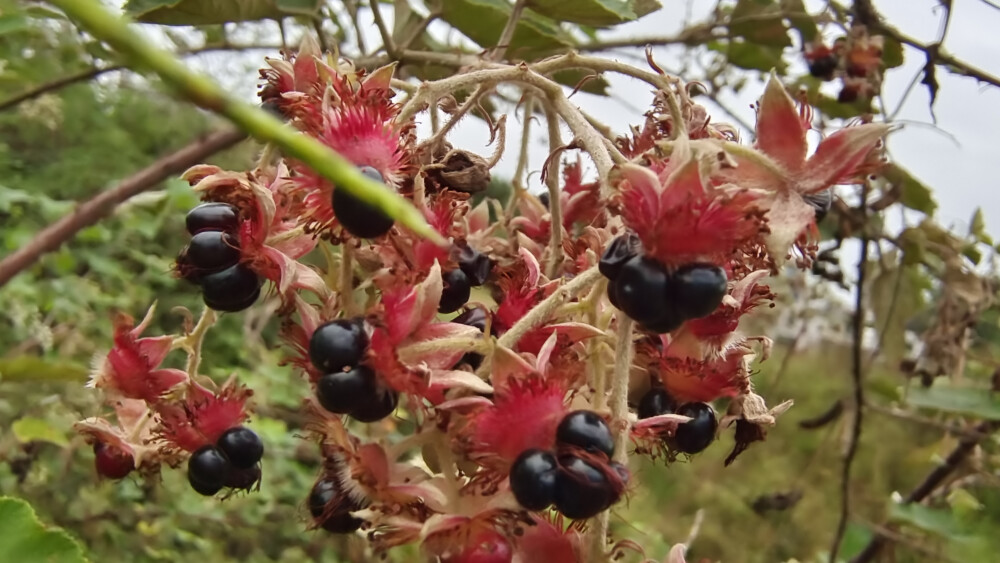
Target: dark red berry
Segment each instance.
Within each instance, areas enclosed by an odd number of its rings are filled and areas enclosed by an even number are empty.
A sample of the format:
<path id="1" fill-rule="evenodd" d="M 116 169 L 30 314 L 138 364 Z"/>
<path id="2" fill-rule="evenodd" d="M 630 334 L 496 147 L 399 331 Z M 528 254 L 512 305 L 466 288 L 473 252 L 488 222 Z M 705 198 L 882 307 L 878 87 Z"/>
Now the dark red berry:
<path id="1" fill-rule="evenodd" d="M 247 308 L 255 302 L 260 294 L 260 281 L 257 274 L 242 264 L 238 264 L 219 272 L 207 275 L 201 279 L 204 303 L 213 309 L 224 312 L 236 312 Z"/>
<path id="2" fill-rule="evenodd" d="M 95 458 L 95 468 L 98 474 L 106 478 L 118 480 L 125 477 L 132 472 L 135 467 L 133 455 L 113 445 L 101 442 L 96 442 L 93 447 Z"/>
<path id="3" fill-rule="evenodd" d="M 310 512 L 316 522 L 324 529 L 332 533 L 346 534 L 358 530 L 363 521 L 348 514 L 353 510 L 357 510 L 362 507 L 351 501 L 334 480 L 322 479 L 315 483 L 310 493 L 308 503 Z"/>
<path id="4" fill-rule="evenodd" d="M 465 547 L 461 552 L 440 557 L 440 563 L 510 563 L 513 558 L 513 553 L 509 542 L 504 536 L 492 530 L 483 530 L 468 540 Z"/>
<path id="5" fill-rule="evenodd" d="M 618 499 L 606 475 L 588 462 L 574 456 L 564 456 L 559 459 L 561 469 L 558 474 L 555 490 L 554 503 L 558 511 L 570 519 L 584 519 L 592 517 L 606 509 Z"/>
<path id="6" fill-rule="evenodd" d="M 358 318 L 335 320 L 322 325 L 316 329 L 310 339 L 309 348 L 309 356 L 311 361 L 316 368 L 327 373 L 340 371 L 347 367 L 353 367 L 360 363 L 369 344 L 369 339 L 364 329 L 363 319 Z"/>
<path id="7" fill-rule="evenodd" d="M 232 232 L 237 228 L 239 216 L 238 211 L 230 204 L 218 202 L 207 202 L 194 208 L 186 215 L 186 227 L 188 231 L 192 235 L 205 230 L 224 231 Z"/>
<path id="8" fill-rule="evenodd" d="M 552 453 L 538 449 L 529 449 L 521 453 L 512 465 L 509 477 L 511 491 L 520 505 L 528 510 L 536 511 L 544 509 L 553 504 L 558 471 L 558 465 L 555 457 Z"/>
<path id="9" fill-rule="evenodd" d="M 579 410 L 568 413 L 562 420 L 557 428 L 556 439 L 559 444 L 576 446 L 591 452 L 602 452 L 610 458 L 614 451 L 614 441 L 609 427 L 604 419 L 596 413 L 586 410 Z"/>
<path id="10" fill-rule="evenodd" d="M 804 195 L 803 198 L 815 211 L 815 219 L 816 223 L 821 222 L 826 217 L 832 206 L 833 194 L 831 189 L 827 189 L 820 192 Z"/>
<path id="11" fill-rule="evenodd" d="M 461 269 L 455 269 L 444 273 L 443 278 L 444 287 L 438 309 L 439 313 L 450 313 L 456 311 L 468 302 L 471 292 L 470 280 Z"/>
<path id="12" fill-rule="evenodd" d="M 264 446 L 259 436 L 248 428 L 242 426 L 229 429 L 221 435 L 217 442 L 217 446 L 235 468 L 246 469 L 255 466 L 263 456 Z"/>
<path id="13" fill-rule="evenodd" d="M 837 102 L 847 104 L 856 102 L 859 98 L 861 93 L 859 87 L 852 85 L 844 85 L 838 94 Z"/>
<path id="14" fill-rule="evenodd" d="M 672 307 L 667 295 L 670 277 L 663 265 L 651 258 L 636 256 L 626 262 L 621 268 L 615 281 L 616 286 L 615 290 L 619 308 L 639 324 L 654 324 L 672 314 Z"/>
<path id="15" fill-rule="evenodd" d="M 653 387 L 646 393 L 640 401 L 637 410 L 638 418 L 643 419 L 661 415 L 674 413 L 678 406 L 676 401 L 663 387 Z"/>
<path id="16" fill-rule="evenodd" d="M 839 58 L 832 53 L 825 56 L 816 58 L 809 62 L 809 71 L 812 76 L 826 80 L 832 79 L 835 71 L 839 65 Z"/>
<path id="17" fill-rule="evenodd" d="M 600 258 L 598 266 L 600 273 L 610 280 L 616 279 L 625 263 L 640 254 L 641 250 L 638 238 L 634 233 L 629 233 L 618 236 L 611 241 Z"/>
<path id="18" fill-rule="evenodd" d="M 475 286 L 482 286 L 487 280 L 492 268 L 492 262 L 488 256 L 466 245 L 461 247 L 459 252 L 458 263 L 461 270 L 468 278 L 470 285 Z"/>
<path id="19" fill-rule="evenodd" d="M 259 466 L 253 466 L 248 468 L 233 468 L 226 479 L 225 486 L 237 490 L 250 490 L 261 480 L 261 470 Z"/>
<path id="20" fill-rule="evenodd" d="M 691 421 L 679 425 L 673 439 L 674 448 L 684 453 L 693 454 L 701 452 L 711 444 L 715 437 L 718 425 L 714 409 L 708 403 L 695 402 L 683 404 L 679 407 L 676 414 L 691 417 Z"/>
<path id="21" fill-rule="evenodd" d="M 393 219 L 376 207 L 360 199 L 343 189 L 335 189 L 332 198 L 332 204 L 335 216 L 342 227 L 355 237 L 364 238 L 375 238 L 388 232 L 394 223 Z M 383 178 L 377 170 L 369 165 L 360 168 L 361 173 L 378 182 L 384 182 Z"/>
<path id="22" fill-rule="evenodd" d="M 701 318 L 709 315 L 715 311 L 721 303 L 727 291 L 727 277 L 724 269 L 712 264 L 688 264 L 680 268 L 675 272 L 671 286 L 671 290 L 678 312 L 686 318 Z"/>
<path id="23" fill-rule="evenodd" d="M 376 393 L 372 395 L 365 401 L 358 404 L 350 411 L 349 415 L 360 422 L 369 423 L 384 419 L 390 415 L 395 411 L 398 404 L 398 393 L 393 390 L 385 388 L 380 388 Z"/>
<path id="24" fill-rule="evenodd" d="M 238 262 L 240 257 L 239 244 L 237 239 L 221 231 L 200 231 L 194 235 L 184 252 L 184 260 L 200 272 L 207 273 L 214 273 L 234 265 Z"/>
<path id="25" fill-rule="evenodd" d="M 220 450 L 211 444 L 201 448 L 191 455 L 188 464 L 188 480 L 193 489 L 200 494 L 206 496 L 211 496 L 218 492 L 227 482 L 233 470 L 232 466 Z"/>
<path id="26" fill-rule="evenodd" d="M 378 387 L 374 372 L 368 367 L 361 364 L 346 372 L 340 371 L 326 374 L 320 377 L 316 385 L 317 398 L 321 405 L 328 411 L 339 414 L 349 413 L 360 404 L 371 401 L 378 391 Z"/>

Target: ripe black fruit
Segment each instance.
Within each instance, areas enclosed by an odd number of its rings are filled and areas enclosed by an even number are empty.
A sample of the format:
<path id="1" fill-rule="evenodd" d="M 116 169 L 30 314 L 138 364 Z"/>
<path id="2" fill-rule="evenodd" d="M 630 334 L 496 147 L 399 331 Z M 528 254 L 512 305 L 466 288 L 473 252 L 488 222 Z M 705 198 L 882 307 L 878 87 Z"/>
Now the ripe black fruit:
<path id="1" fill-rule="evenodd" d="M 469 280 L 470 285 L 475 286 L 481 286 L 487 281 L 492 267 L 492 262 L 488 256 L 468 246 L 464 246 L 460 248 L 458 260 L 459 267 Z"/>
<path id="2" fill-rule="evenodd" d="M 369 396 L 368 399 L 356 405 L 349 413 L 351 417 L 361 422 L 368 423 L 375 422 L 385 418 L 394 412 L 398 403 L 398 393 L 393 390 L 385 388 L 379 388 L 374 394 Z"/>
<path id="3" fill-rule="evenodd" d="M 605 250 L 600 259 L 598 266 L 600 273 L 610 280 L 616 279 L 624 264 L 639 254 L 639 248 L 640 244 L 636 235 L 632 233 L 628 233 L 617 237 L 611 241 Z"/>
<path id="4" fill-rule="evenodd" d="M 816 224 L 820 222 L 826 217 L 832 206 L 833 196 L 832 190 L 828 189 L 816 193 L 803 195 L 803 199 L 815 210 L 815 218 Z"/>
<path id="5" fill-rule="evenodd" d="M 229 474 L 226 481 L 225 486 L 237 490 L 250 490 L 254 485 L 260 481 L 261 477 L 261 470 L 259 466 L 253 466 L 245 469 L 234 468 Z"/>
<path id="6" fill-rule="evenodd" d="M 677 329 L 683 324 L 685 319 L 675 308 L 671 307 L 668 312 L 662 317 L 651 322 L 640 324 L 640 327 L 645 330 L 659 334 L 672 332 Z"/>
<path id="7" fill-rule="evenodd" d="M 240 257 L 239 244 L 237 239 L 221 231 L 200 231 L 193 236 L 185 252 L 185 258 L 188 263 L 202 272 L 207 273 L 214 273 L 234 265 L 238 262 Z"/>
<path id="8" fill-rule="evenodd" d="M 327 410 L 334 413 L 343 414 L 352 412 L 358 405 L 372 400 L 378 390 L 374 372 L 368 366 L 360 365 L 346 372 L 339 371 L 323 375 L 317 382 L 317 398 L 322 406 Z"/>
<path id="9" fill-rule="evenodd" d="M 350 511 L 362 508 L 350 502 L 334 481 L 325 479 L 321 479 L 315 483 L 309 495 L 308 504 L 310 512 L 313 517 L 322 528 L 332 533 L 350 533 L 360 528 L 362 521 L 350 515 Z M 328 511 L 326 507 L 331 503 L 336 503 L 335 509 Z"/>
<path id="10" fill-rule="evenodd" d="M 614 441 L 609 428 L 604 419 L 592 411 L 584 410 L 579 410 L 567 414 L 562 420 L 557 428 L 556 439 L 561 444 L 577 446 L 591 452 L 603 452 L 610 458 L 614 451 Z"/>
<path id="11" fill-rule="evenodd" d="M 309 356 L 311 361 L 316 368 L 328 373 L 342 370 L 346 367 L 356 366 L 360 362 L 369 343 L 368 337 L 364 329 L 363 320 L 359 318 L 335 320 L 322 325 L 316 329 L 311 337 L 309 345 Z"/>
<path id="12" fill-rule="evenodd" d="M 557 462 L 555 457 L 549 452 L 538 449 L 529 449 L 521 453 L 512 465 L 509 478 L 511 490 L 519 504 L 526 509 L 534 511 L 542 510 L 553 504 L 558 471 Z"/>
<path id="13" fill-rule="evenodd" d="M 672 314 L 672 307 L 667 298 L 668 285 L 670 278 L 665 268 L 658 261 L 642 256 L 636 256 L 626 262 L 621 268 L 615 281 L 616 287 L 616 296 L 620 309 L 639 324 L 655 324 Z"/>
<path id="14" fill-rule="evenodd" d="M 219 449 L 209 444 L 199 449 L 190 457 L 188 465 L 188 480 L 194 490 L 203 496 L 211 496 L 218 492 L 226 483 L 234 468 Z"/>
<path id="15" fill-rule="evenodd" d="M 444 286 L 438 309 L 439 313 L 450 313 L 457 310 L 468 302 L 471 292 L 471 287 L 469 279 L 465 273 L 460 269 L 455 269 L 444 273 L 442 277 Z"/>
<path id="16" fill-rule="evenodd" d="M 617 283 L 614 281 L 612 281 L 607 284 L 607 289 L 606 291 L 609 302 L 617 309 L 621 310 L 620 301 L 618 297 Z"/>
<path id="17" fill-rule="evenodd" d="M 812 76 L 826 80 L 832 79 L 835 71 L 839 64 L 839 59 L 836 55 L 831 53 L 825 56 L 816 58 L 809 62 L 809 71 Z"/>
<path id="18" fill-rule="evenodd" d="M 236 312 L 247 308 L 256 301 L 260 293 L 260 280 L 254 272 L 242 264 L 238 264 L 219 272 L 207 275 L 201 279 L 201 283 L 205 304 L 218 311 L 229 312 Z"/>
<path id="19" fill-rule="evenodd" d="M 374 238 L 382 235 L 389 231 L 394 223 L 393 219 L 374 206 L 362 200 L 342 189 L 335 189 L 332 198 L 332 204 L 335 215 L 341 226 L 351 234 L 360 238 Z M 385 182 L 379 172 L 371 166 L 365 166 L 360 168 L 361 173 L 378 182 Z"/>
<path id="20" fill-rule="evenodd" d="M 558 475 L 555 489 L 554 502 L 557 510 L 567 517 L 573 519 L 586 519 L 596 515 L 607 508 L 617 500 L 616 496 L 605 474 L 589 463 L 574 456 L 564 456 L 559 459 L 561 470 Z"/>
<path id="21" fill-rule="evenodd" d="M 455 317 L 451 322 L 468 325 L 477 328 L 481 332 L 485 332 L 487 317 L 485 309 L 479 307 L 475 307 L 464 312 Z M 466 363 L 474 369 L 478 369 L 484 359 L 482 355 L 474 352 L 468 352 L 459 360 L 459 364 Z"/>
<path id="22" fill-rule="evenodd" d="M 209 202 L 200 205 L 192 209 L 186 216 L 186 227 L 188 231 L 192 235 L 205 230 L 226 231 L 234 231 L 238 224 L 238 213 L 235 207 L 227 203 L 215 202 Z"/>
<path id="23" fill-rule="evenodd" d="M 678 312 L 686 318 L 701 318 L 709 315 L 717 309 L 726 293 L 727 287 L 727 277 L 725 271 L 720 267 L 710 264 L 700 264 L 696 263 L 683 266 L 675 272 L 671 288 Z"/>
<path id="24" fill-rule="evenodd" d="M 679 425 L 674 437 L 674 448 L 680 451 L 691 455 L 702 451 L 708 447 L 714 439 L 718 425 L 714 409 L 707 403 L 694 402 L 681 405 L 677 410 L 677 414 L 692 417 L 691 421 Z"/>
<path id="25" fill-rule="evenodd" d="M 643 419 L 661 415 L 674 413 L 678 406 L 676 401 L 663 387 L 653 387 L 643 396 L 639 403 L 637 410 L 638 418 Z"/>
<path id="26" fill-rule="evenodd" d="M 235 468 L 246 469 L 254 466 L 261 460 L 264 450 L 264 446 L 259 436 L 251 430 L 243 426 L 232 428 L 221 435 L 217 442 L 217 446 Z"/>

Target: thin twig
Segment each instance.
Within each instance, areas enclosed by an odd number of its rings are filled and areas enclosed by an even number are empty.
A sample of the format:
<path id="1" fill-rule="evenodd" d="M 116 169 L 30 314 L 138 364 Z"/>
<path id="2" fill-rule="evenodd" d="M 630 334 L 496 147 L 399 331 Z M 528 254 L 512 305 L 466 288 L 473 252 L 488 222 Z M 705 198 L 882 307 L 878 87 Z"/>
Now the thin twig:
<path id="1" fill-rule="evenodd" d="M 548 263 L 546 269 L 546 274 L 550 279 L 554 279 L 558 276 L 563 259 L 563 224 L 559 181 L 560 177 L 559 172 L 561 158 L 555 155 L 562 145 L 560 134 L 560 123 L 557 115 L 550 105 L 546 103 L 545 110 L 547 120 L 549 143 L 549 168 L 547 172 L 546 181 L 549 197 L 550 225 L 550 239 Z"/>
<path id="2" fill-rule="evenodd" d="M 513 6 L 512 11 L 499 37 L 498 42 L 494 50 L 488 55 L 487 60 L 502 60 L 513 37 L 518 23 L 526 4 L 526 0 L 516 0 Z"/>
<path id="3" fill-rule="evenodd" d="M 0 261 L 0 287 L 35 262 L 44 254 L 55 250 L 84 228 L 94 224 L 112 212 L 118 204 L 203 161 L 210 156 L 234 145 L 246 137 L 244 132 L 228 129 L 206 135 L 173 153 L 161 158 L 124 180 L 114 188 L 100 193 L 40 232 L 28 243 Z"/>
<path id="4" fill-rule="evenodd" d="M 857 452 L 862 429 L 864 398 L 863 375 L 863 340 L 865 313 L 864 288 L 866 279 L 869 248 L 868 228 L 862 228 L 860 234 L 861 253 L 857 267 L 858 277 L 856 285 L 856 298 L 853 322 L 852 373 L 853 397 L 853 416 L 850 439 L 843 463 L 841 478 L 841 504 L 839 521 L 830 552 L 829 561 L 835 563 L 848 522 L 850 506 L 850 476 L 853 462 Z M 863 220 L 863 225 L 867 225 L 868 185 L 864 183 L 861 188 L 860 214 Z"/>
<path id="5" fill-rule="evenodd" d="M 382 38 L 384 48 L 389 56 L 394 59 L 398 58 L 398 51 L 392 36 L 387 27 L 379 8 L 379 2 L 376 0 L 370 0 L 370 7 L 372 11 L 374 20 Z"/>

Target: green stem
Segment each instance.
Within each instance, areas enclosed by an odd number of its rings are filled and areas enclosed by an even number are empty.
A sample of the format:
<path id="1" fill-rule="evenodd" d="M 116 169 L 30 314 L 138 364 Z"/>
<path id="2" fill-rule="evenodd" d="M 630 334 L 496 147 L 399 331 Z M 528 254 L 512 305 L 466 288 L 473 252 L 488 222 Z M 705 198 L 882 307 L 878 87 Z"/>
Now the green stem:
<path id="1" fill-rule="evenodd" d="M 275 144 L 288 155 L 301 161 L 341 189 L 376 207 L 420 235 L 442 245 L 446 244 L 443 238 L 427 224 L 419 212 L 405 199 L 374 180 L 367 178 L 351 163 L 325 145 L 285 125 L 275 117 L 256 107 L 228 96 L 223 89 L 205 76 L 189 71 L 184 64 L 167 51 L 158 48 L 128 27 L 125 21 L 103 7 L 98 0 L 49 0 L 52 4 L 59 8 L 82 29 L 110 45 L 129 59 L 134 66 L 153 72 L 181 95 L 202 108 L 223 116 L 258 140 Z"/>

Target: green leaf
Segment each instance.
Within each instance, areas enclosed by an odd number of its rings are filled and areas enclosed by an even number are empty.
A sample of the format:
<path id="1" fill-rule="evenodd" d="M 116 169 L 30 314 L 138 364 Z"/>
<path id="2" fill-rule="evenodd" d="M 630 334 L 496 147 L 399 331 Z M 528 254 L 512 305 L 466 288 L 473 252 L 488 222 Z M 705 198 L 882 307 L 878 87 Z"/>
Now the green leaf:
<path id="1" fill-rule="evenodd" d="M 884 37 L 882 57 L 882 61 L 886 68 L 895 68 L 903 65 L 904 59 L 902 43 L 890 37 Z"/>
<path id="2" fill-rule="evenodd" d="M 10 14 L 0 15 L 0 36 L 25 30 L 30 28 L 30 20 L 24 13 L 12 13 Z"/>
<path id="3" fill-rule="evenodd" d="M 889 182 L 901 190 L 900 201 L 905 207 L 920 211 L 928 215 L 932 215 L 936 209 L 937 204 L 933 197 L 931 189 L 914 177 L 907 171 L 896 163 L 890 163 L 883 169 L 882 176 Z"/>
<path id="4" fill-rule="evenodd" d="M 788 35 L 781 8 L 774 0 L 739 0 L 731 15 L 729 28 L 730 36 L 742 38 L 749 42 L 764 47 L 776 47 L 781 48 L 793 45 Z"/>
<path id="5" fill-rule="evenodd" d="M 442 0 L 442 18 L 481 47 L 492 48 L 496 46 L 502 31 L 510 15 L 512 8 L 510 4 L 501 0 Z M 538 14 L 529 9 L 525 9 L 517 25 L 508 50 L 508 55 L 527 58 L 534 54 L 556 50 L 563 50 L 574 44 L 573 38 L 554 20 Z"/>
<path id="6" fill-rule="evenodd" d="M 752 42 L 734 40 L 728 42 L 728 46 L 725 52 L 730 63 L 745 69 L 758 70 L 765 72 L 775 69 L 779 74 L 784 72 L 787 66 L 782 57 L 782 48 L 767 46 Z"/>
<path id="7" fill-rule="evenodd" d="M 798 30 L 804 43 L 812 41 L 820 33 L 813 17 L 809 15 L 804 4 L 803 0 L 781 0 L 781 9 L 787 16 L 793 27 Z"/>
<path id="8" fill-rule="evenodd" d="M 318 11 L 321 0 L 129 0 L 124 7 L 126 13 L 135 17 L 139 22 L 169 25 L 204 25 L 278 18 L 287 14 L 312 14 Z"/>
<path id="9" fill-rule="evenodd" d="M 917 504 L 906 504 L 892 503 L 889 512 L 889 517 L 894 521 L 907 524 L 932 533 L 947 537 L 960 534 L 964 531 L 964 526 L 948 511 L 930 508 Z"/>
<path id="10" fill-rule="evenodd" d="M 901 360 L 907 351 L 905 336 L 908 322 L 924 307 L 922 292 L 929 285 L 921 276 L 920 272 L 917 268 L 905 266 L 905 259 L 902 265 L 872 268 L 877 273 L 872 280 L 870 292 L 873 311 L 883 355 L 893 361 Z M 895 257 L 886 253 L 884 263 L 896 264 Z"/>
<path id="11" fill-rule="evenodd" d="M 36 356 L 23 355 L 11 358 L 0 358 L 0 381 L 65 382 L 81 382 L 86 380 L 89 370 L 84 366 L 69 362 L 47 360 Z"/>
<path id="12" fill-rule="evenodd" d="M 0 543 L 0 561 L 24 563 L 86 563 L 81 545 L 63 530 L 56 528 L 48 528 L 40 522 L 32 508 L 25 501 L 9 497 L 0 497 Z"/>
<path id="13" fill-rule="evenodd" d="M 25 443 L 39 441 L 44 442 L 48 442 L 65 448 L 69 443 L 64 433 L 49 422 L 43 419 L 32 417 L 23 417 L 12 424 L 11 429 L 18 442 Z"/>
<path id="14" fill-rule="evenodd" d="M 543 15 L 551 17 L 556 20 L 600 27 L 612 26 L 618 24 L 637 19 L 637 15 L 633 10 L 629 2 L 618 0 L 530 0 L 528 6 L 533 10 Z"/>
<path id="15" fill-rule="evenodd" d="M 950 387 L 940 383 L 928 388 L 920 387 L 909 390 L 906 397 L 906 402 L 912 406 L 968 415 L 994 420 L 1000 420 L 1000 402 L 990 390 L 979 388 L 972 388 Z"/>

